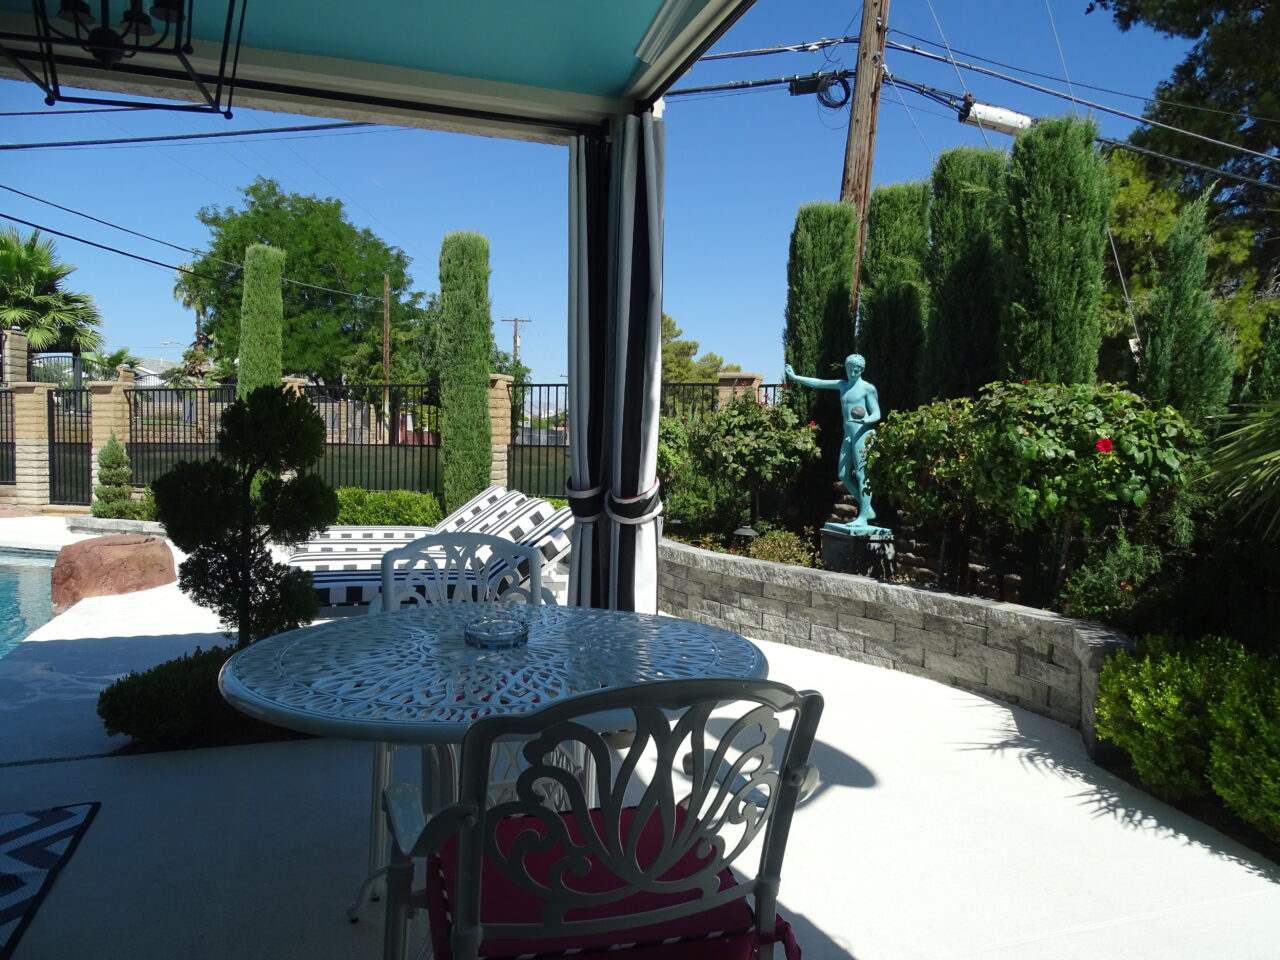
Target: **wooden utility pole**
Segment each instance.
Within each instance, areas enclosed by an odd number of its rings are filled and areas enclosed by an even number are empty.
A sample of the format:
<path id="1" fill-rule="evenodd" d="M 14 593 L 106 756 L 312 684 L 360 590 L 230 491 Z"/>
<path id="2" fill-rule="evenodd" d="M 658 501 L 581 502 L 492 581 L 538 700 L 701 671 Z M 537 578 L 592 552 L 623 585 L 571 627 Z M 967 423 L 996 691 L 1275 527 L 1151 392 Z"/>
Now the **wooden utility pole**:
<path id="1" fill-rule="evenodd" d="M 851 288 L 852 304 L 856 310 L 860 283 L 860 269 L 865 239 L 880 94 L 884 71 L 884 56 L 890 0 L 864 0 L 857 59 L 840 199 L 842 203 L 853 203 L 858 220 L 858 240 L 855 250 Z"/>
<path id="2" fill-rule="evenodd" d="M 526 318 L 503 318 L 502 322 L 513 322 L 513 348 L 512 353 L 513 369 L 518 366 L 519 336 L 519 327 L 521 323 L 529 323 L 533 321 Z"/>
<path id="3" fill-rule="evenodd" d="M 391 423 L 390 397 L 389 393 L 390 373 L 390 291 L 389 276 L 384 273 L 382 366 L 384 385 L 384 398 L 383 409 L 390 428 L 394 433 L 397 426 Z"/>

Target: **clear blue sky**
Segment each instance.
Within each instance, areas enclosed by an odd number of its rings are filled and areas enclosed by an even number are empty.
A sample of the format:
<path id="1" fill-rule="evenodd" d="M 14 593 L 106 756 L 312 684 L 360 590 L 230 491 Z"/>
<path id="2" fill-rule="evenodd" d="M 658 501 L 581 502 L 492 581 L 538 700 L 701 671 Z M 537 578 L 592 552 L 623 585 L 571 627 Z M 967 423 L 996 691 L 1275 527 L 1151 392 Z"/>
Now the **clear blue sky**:
<path id="1" fill-rule="evenodd" d="M 0 152 L 0 182 L 181 246 L 200 248 L 209 237 L 194 215 L 202 205 L 237 205 L 239 189 L 259 174 L 278 179 L 287 190 L 340 198 L 352 220 L 408 252 L 417 289 L 434 291 L 440 238 L 455 229 L 479 230 L 491 239 L 493 317 L 499 343 L 509 350 L 511 327 L 498 318 L 521 315 L 535 321 L 522 329 L 522 355 L 537 382 L 559 382 L 566 371 L 566 153 L 565 148 L 426 131 L 383 129 L 251 138 L 241 141 Z M 777 87 L 751 93 L 668 100 L 665 307 L 689 338 L 773 382 L 780 378 L 787 239 L 799 204 L 838 198 L 848 115 Z M 176 359 L 192 336 L 193 317 L 172 299 L 173 273 L 61 239 L 59 254 L 79 268 L 71 283 L 98 298 L 109 345 L 130 347 L 136 354 Z M 1102 12 L 1086 16 L 1087 0 L 1051 0 L 1068 74 L 1072 80 L 1148 97 L 1188 47 L 1138 27 L 1123 35 Z M 933 4 L 952 49 L 1061 77 L 1064 71 L 1044 0 L 934 0 Z M 980 131 L 962 126 L 942 107 L 904 92 L 907 109 L 887 87 L 881 109 L 874 181 L 888 183 L 928 176 L 932 152 L 983 141 Z M 276 126 L 315 119 L 237 109 L 234 120 L 164 112 L 5 119 L 1 140 L 17 143 Z M 719 43 L 717 52 L 856 34 L 861 6 L 853 0 L 761 0 Z M 891 50 L 886 65 L 897 76 L 1039 116 L 1068 112 L 1072 105 L 992 78 L 955 69 Z M 857 47 L 846 45 L 823 53 L 789 54 L 699 64 L 677 87 L 785 76 L 854 65 Z M 183 263 L 183 254 L 5 192 L 0 211 L 169 263 Z M 927 0 L 893 0 L 889 27 L 937 44 L 942 41 Z M 0 111 L 41 109 L 40 93 L 29 84 L 0 80 Z M 1076 87 L 1076 95 L 1140 114 L 1141 101 Z M 1103 134 L 1123 140 L 1134 125 L 1124 119 L 1098 115 Z M 1008 138 L 990 133 L 992 145 L 1008 148 Z M 1064 82 L 1034 81 L 1065 90 Z M 900 32 L 890 38 L 915 44 Z"/>

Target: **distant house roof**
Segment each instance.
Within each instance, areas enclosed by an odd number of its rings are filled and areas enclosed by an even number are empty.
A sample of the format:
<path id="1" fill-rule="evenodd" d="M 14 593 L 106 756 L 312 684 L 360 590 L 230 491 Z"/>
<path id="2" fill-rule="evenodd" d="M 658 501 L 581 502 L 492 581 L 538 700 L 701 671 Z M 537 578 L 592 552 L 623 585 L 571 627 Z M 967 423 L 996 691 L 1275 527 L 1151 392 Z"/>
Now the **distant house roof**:
<path id="1" fill-rule="evenodd" d="M 181 366 L 179 362 L 156 358 L 140 358 L 134 367 L 135 377 L 135 383 L 146 385 L 153 385 L 161 383 L 160 375 L 176 367 Z"/>

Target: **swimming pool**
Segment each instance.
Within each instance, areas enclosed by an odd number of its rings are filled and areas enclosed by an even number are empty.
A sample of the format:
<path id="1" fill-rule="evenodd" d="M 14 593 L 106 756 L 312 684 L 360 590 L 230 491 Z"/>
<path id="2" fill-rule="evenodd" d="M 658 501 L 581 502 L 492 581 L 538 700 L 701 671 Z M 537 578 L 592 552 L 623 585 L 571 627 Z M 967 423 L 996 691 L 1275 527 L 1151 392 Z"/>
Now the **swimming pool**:
<path id="1" fill-rule="evenodd" d="M 56 556 L 52 553 L 0 550 L 0 658 L 7 653 L 32 632 L 51 619 L 51 572 Z"/>

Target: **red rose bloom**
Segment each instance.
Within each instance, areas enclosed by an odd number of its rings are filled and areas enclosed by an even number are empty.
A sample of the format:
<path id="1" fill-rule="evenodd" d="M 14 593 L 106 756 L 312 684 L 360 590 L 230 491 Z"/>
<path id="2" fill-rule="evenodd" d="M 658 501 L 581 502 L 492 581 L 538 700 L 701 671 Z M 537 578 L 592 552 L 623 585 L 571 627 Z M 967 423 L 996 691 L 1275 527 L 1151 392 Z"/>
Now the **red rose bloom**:
<path id="1" fill-rule="evenodd" d="M 1110 453 L 1113 449 L 1113 442 L 1108 438 L 1104 437 L 1099 439 L 1095 445 L 1096 450 L 1102 453 Z"/>
<path id="2" fill-rule="evenodd" d="M 1020 381 L 1021 385 L 1028 385 L 1031 381 L 1027 379 L 1024 379 Z"/>
<path id="3" fill-rule="evenodd" d="M 816 422 L 811 420 L 810 422 L 809 420 L 808 426 L 815 426 Z"/>

